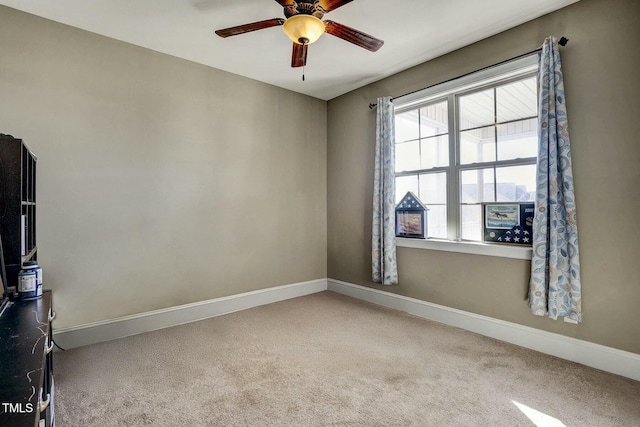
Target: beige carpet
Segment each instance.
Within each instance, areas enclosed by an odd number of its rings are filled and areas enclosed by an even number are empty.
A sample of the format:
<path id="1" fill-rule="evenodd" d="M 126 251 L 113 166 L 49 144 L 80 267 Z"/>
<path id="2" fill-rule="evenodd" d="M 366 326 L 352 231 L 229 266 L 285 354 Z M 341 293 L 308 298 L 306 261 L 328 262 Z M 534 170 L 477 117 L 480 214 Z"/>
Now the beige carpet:
<path id="1" fill-rule="evenodd" d="M 640 426 L 640 382 L 607 373 L 329 292 L 325 292 L 177 327 L 62 352 L 55 353 L 56 414 L 59 427 L 104 426 L 545 426 Z"/>

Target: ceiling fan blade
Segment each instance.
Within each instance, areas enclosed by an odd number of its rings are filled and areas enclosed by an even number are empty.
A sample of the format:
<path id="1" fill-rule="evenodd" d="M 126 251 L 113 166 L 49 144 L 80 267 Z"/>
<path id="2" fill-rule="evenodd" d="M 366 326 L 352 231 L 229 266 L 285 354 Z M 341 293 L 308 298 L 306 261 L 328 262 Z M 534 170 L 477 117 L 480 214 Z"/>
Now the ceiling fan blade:
<path id="1" fill-rule="evenodd" d="M 299 44 L 294 42 L 293 45 L 292 57 L 291 66 L 294 67 L 301 67 L 306 65 L 307 56 L 308 44 Z"/>
<path id="2" fill-rule="evenodd" d="M 320 4 L 324 9 L 327 12 L 334 10 L 354 0 L 320 0 Z"/>
<path id="3" fill-rule="evenodd" d="M 227 29 L 216 30 L 215 33 L 219 36 L 224 38 L 240 34 L 277 26 L 283 25 L 286 19 L 278 18 L 273 19 L 265 20 L 233 27 L 225 28 Z"/>
<path id="4" fill-rule="evenodd" d="M 384 41 L 362 32 L 330 20 L 325 20 L 325 31 L 330 34 L 352 43 L 370 51 L 375 52 L 380 49 L 384 43 Z"/>

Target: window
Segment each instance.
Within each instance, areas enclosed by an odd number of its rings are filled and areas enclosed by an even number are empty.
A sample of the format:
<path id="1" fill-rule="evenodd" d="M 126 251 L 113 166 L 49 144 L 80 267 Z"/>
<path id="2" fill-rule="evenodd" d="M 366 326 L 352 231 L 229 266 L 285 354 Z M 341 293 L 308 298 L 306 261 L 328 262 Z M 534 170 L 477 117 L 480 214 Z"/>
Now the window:
<path id="1" fill-rule="evenodd" d="M 414 192 L 428 208 L 428 237 L 450 240 L 482 241 L 482 202 L 502 202 L 533 201 L 535 197 L 535 179 L 537 148 L 537 56 L 528 57 L 465 76 L 395 100 L 396 186 L 396 203 L 409 191 Z"/>

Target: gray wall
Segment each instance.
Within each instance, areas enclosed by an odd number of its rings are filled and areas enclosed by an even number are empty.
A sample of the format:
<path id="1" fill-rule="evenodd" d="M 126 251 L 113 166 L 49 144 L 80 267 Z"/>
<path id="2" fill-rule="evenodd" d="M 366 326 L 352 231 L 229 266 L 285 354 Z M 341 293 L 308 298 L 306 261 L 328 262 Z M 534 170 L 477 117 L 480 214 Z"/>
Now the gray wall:
<path id="1" fill-rule="evenodd" d="M 326 102 L 76 29 L 0 6 L 0 131 L 22 138 L 38 156 L 38 234 L 39 260 L 44 270 L 45 288 L 53 288 L 59 328 L 249 291 L 326 277 Z M 287 117 L 297 116 L 302 111 L 315 117 L 301 128 L 287 124 Z"/>
<path id="2" fill-rule="evenodd" d="M 380 289 L 633 352 L 640 353 L 640 260 L 640 241 L 637 230 L 640 207 L 640 121 L 637 116 L 640 111 L 640 49 L 636 46 L 640 40 L 640 3 L 635 0 L 583 0 L 566 8 L 332 100 L 328 107 L 328 277 Z M 571 42 L 561 50 L 567 98 L 577 198 L 583 285 L 583 323 L 578 326 L 530 315 L 525 300 L 530 267 L 527 261 L 398 247 L 400 285 L 382 288 L 370 281 L 371 202 L 375 135 L 375 114 L 366 107 L 382 95 L 396 96 L 444 81 L 537 48 L 547 35 L 566 36 Z"/>

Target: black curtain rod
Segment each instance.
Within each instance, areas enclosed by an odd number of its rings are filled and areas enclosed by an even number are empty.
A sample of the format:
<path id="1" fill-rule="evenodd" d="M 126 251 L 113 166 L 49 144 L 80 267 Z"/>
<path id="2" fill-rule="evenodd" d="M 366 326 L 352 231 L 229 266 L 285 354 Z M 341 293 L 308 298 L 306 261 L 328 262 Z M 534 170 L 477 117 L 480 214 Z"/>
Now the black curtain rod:
<path id="1" fill-rule="evenodd" d="M 456 80 L 475 73 L 498 66 L 533 54 L 541 51 L 542 47 L 536 49 L 516 56 L 492 65 L 461 75 L 433 85 L 428 86 L 424 88 L 413 91 L 391 98 L 391 102 L 396 98 L 402 97 L 445 83 Z M 562 46 L 566 46 L 569 40 L 567 37 L 562 36 L 558 42 Z M 373 109 L 377 107 L 377 103 L 370 103 L 368 108 Z"/>

